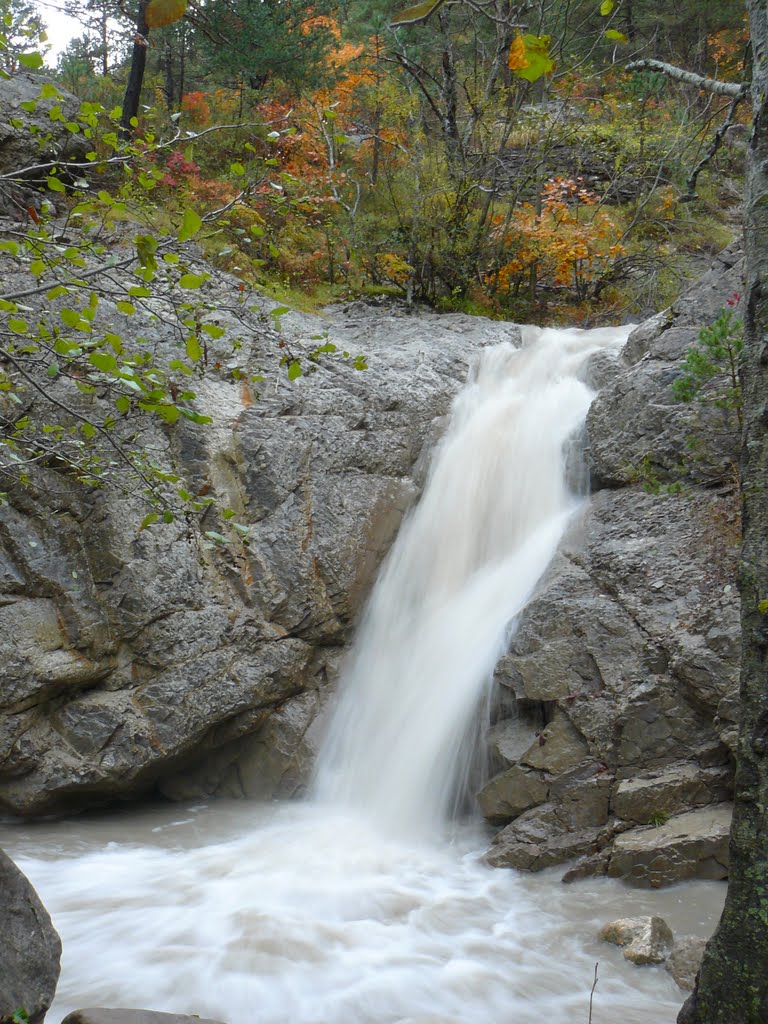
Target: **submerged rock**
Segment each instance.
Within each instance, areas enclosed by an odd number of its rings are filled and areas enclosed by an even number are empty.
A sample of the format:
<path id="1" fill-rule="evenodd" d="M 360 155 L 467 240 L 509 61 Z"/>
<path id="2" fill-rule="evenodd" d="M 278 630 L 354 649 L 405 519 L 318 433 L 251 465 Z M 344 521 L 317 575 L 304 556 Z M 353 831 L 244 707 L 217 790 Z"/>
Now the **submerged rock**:
<path id="1" fill-rule="evenodd" d="M 0 1021 L 10 1020 L 15 1011 L 22 1010 L 28 1015 L 30 1024 L 41 1024 L 53 999 L 60 971 L 61 942 L 48 914 L 31 884 L 10 858 L 0 850 L 0 930 L 2 937 L 0 944 Z"/>

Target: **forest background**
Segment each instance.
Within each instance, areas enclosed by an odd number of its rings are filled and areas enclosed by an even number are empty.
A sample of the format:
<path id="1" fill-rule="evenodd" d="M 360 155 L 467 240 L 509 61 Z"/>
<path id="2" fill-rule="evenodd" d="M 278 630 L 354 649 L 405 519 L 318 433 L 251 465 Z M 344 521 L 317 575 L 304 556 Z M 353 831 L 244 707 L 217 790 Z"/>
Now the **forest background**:
<path id="1" fill-rule="evenodd" d="M 493 0 L 419 5 L 404 25 L 397 5 L 370 0 L 261 2 L 154 0 L 153 28 L 141 23 L 146 7 L 119 0 L 88 0 L 68 5 L 84 29 L 58 57 L 54 77 L 104 118 L 121 121 L 133 53 L 140 46 L 147 64 L 133 131 L 143 151 L 143 179 L 129 163 L 112 164 L 109 133 L 94 145 L 90 172 L 64 184 L 140 205 L 160 232 L 191 207 L 204 218 L 219 210 L 214 227 L 196 238 L 214 264 L 302 309 L 361 295 L 391 294 L 435 306 L 526 322 L 593 324 L 639 319 L 663 307 L 738 233 L 748 110 L 741 94 L 720 95 L 672 80 L 654 67 L 626 70 L 639 59 L 667 62 L 734 85 L 744 80 L 749 29 L 739 0 L 684 1 L 660 11 L 655 0 L 539 0 L 533 3 Z M 0 0 L 8 41 L 0 59 L 11 73 L 34 47 L 45 9 L 24 0 Z"/>

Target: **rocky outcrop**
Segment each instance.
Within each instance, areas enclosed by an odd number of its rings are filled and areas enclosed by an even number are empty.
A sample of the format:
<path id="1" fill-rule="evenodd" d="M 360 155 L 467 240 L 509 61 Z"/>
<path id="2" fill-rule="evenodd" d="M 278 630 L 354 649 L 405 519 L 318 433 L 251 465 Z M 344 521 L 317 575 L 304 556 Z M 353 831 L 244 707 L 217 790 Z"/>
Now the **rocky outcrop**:
<path id="1" fill-rule="evenodd" d="M 89 144 L 81 133 L 70 130 L 80 108 L 80 101 L 71 93 L 37 75 L 23 71 L 18 71 L 4 82 L 0 91 L 0 209 L 0 214 L 24 220 L 30 206 L 39 209 L 43 197 L 39 189 L 46 179 L 49 167 L 56 162 L 82 158 Z"/>
<path id="2" fill-rule="evenodd" d="M 142 441 L 185 478 L 194 493 L 211 493 L 250 527 L 249 544 L 214 545 L 188 533 L 183 522 L 138 529 L 147 511 L 140 494 L 85 490 L 51 466 L 34 471 L 29 488 L 12 490 L 0 516 L 0 806 L 22 816 L 64 811 L 156 791 L 178 798 L 201 795 L 288 797 L 306 783 L 318 729 L 316 720 L 372 578 L 419 486 L 425 459 L 476 349 L 517 335 L 517 327 L 466 317 L 411 316 L 402 310 L 357 305 L 322 318 L 285 314 L 280 336 L 260 309 L 240 310 L 234 328 L 244 343 L 238 359 L 254 372 L 267 368 L 262 392 L 213 367 L 199 386 L 200 411 L 215 418 L 205 431 L 192 424 L 149 431 Z M 291 382 L 277 366 L 280 340 L 289 337 L 297 354 L 317 348 L 317 335 L 326 335 L 343 350 L 367 355 L 369 370 L 360 373 L 342 358 L 323 357 L 306 376 Z M 204 295 L 226 321 L 236 281 L 215 276 Z M 133 324 L 173 350 L 173 329 L 149 313 Z M 112 316 L 106 301 L 98 316 Z"/>
<path id="3" fill-rule="evenodd" d="M 48 914 L 28 880 L 5 853 L 0 850 L 0 928 L 2 935 L 0 946 L 0 1023 L 10 1022 L 17 1011 L 23 1011 L 28 1017 L 30 1024 L 41 1024 L 55 994 L 60 968 L 61 943 Z"/>
<path id="4" fill-rule="evenodd" d="M 634 330 L 618 362 L 600 368 L 605 384 L 588 414 L 588 459 L 595 492 L 524 613 L 509 650 L 496 669 L 497 703 L 502 715 L 491 736 L 496 774 L 478 796 L 490 821 L 504 825 L 487 856 L 493 865 L 537 869 L 583 855 L 569 878 L 603 871 L 642 884 L 663 885 L 683 877 L 724 877 L 728 869 L 726 844 L 735 739 L 739 648 L 739 612 L 735 581 L 739 528 L 734 466 L 736 435 L 720 421 L 715 428 L 676 400 L 671 390 L 686 350 L 740 288 L 739 253 L 725 251 L 709 275 L 669 310 Z M 500 760 L 498 737 L 515 736 L 507 758 Z M 692 456 L 689 440 L 692 429 L 706 440 Z"/>

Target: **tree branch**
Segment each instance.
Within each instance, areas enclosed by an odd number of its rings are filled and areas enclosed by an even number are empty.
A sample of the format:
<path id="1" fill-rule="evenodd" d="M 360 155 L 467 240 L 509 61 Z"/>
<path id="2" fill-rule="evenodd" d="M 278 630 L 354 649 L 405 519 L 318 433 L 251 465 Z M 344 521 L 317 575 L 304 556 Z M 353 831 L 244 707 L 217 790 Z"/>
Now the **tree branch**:
<path id="1" fill-rule="evenodd" d="M 651 59 L 643 59 L 627 64 L 626 70 L 631 72 L 648 70 L 663 74 L 672 79 L 698 88 L 716 95 L 745 98 L 749 91 L 750 87 L 749 83 L 732 83 L 704 77 L 669 64 Z"/>

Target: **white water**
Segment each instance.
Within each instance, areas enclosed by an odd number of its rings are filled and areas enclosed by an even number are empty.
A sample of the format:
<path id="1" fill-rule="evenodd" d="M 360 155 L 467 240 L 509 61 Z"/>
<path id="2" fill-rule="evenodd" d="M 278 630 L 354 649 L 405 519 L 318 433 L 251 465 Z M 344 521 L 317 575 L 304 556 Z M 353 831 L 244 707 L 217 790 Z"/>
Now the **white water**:
<path id="1" fill-rule="evenodd" d="M 377 583 L 342 680 L 341 691 L 320 762 L 317 790 L 322 799 L 369 813 L 386 831 L 412 835 L 434 833 L 460 783 L 468 752 L 462 740 L 506 640 L 509 626 L 524 606 L 552 556 L 578 500 L 565 486 L 565 443 L 584 420 L 593 394 L 577 376 L 589 355 L 603 348 L 618 348 L 626 338 L 628 328 L 587 331 L 529 329 L 528 343 L 519 350 L 508 344 L 484 350 L 468 386 L 458 396 L 447 432 L 434 456 L 423 497 L 399 535 Z"/>
<path id="2" fill-rule="evenodd" d="M 51 1024 L 77 1005 L 141 1006 L 206 1016 L 237 1024 L 586 1024 L 594 961 L 601 963 L 592 1024 L 673 1024 L 682 994 L 660 968 L 635 969 L 595 937 L 600 924 L 617 916 L 661 912 L 677 931 L 709 934 L 719 913 L 723 887 L 700 882 L 657 893 L 632 891 L 603 879 L 561 887 L 558 874 L 531 876 L 485 868 L 480 858 L 488 840 L 480 828 L 434 826 L 455 787 L 457 748 L 512 621 L 537 582 L 576 503 L 564 485 L 562 441 L 579 425 L 591 396 L 572 375 L 591 349 L 619 344 L 620 332 L 544 332 L 535 348 L 489 350 L 471 386 L 462 395 L 432 471 L 423 501 L 402 533 L 377 588 L 347 674 L 319 785 L 327 803 L 280 806 L 219 803 L 211 807 L 162 808 L 1 830 L 0 841 L 36 885 L 64 941 L 63 969 Z"/>

